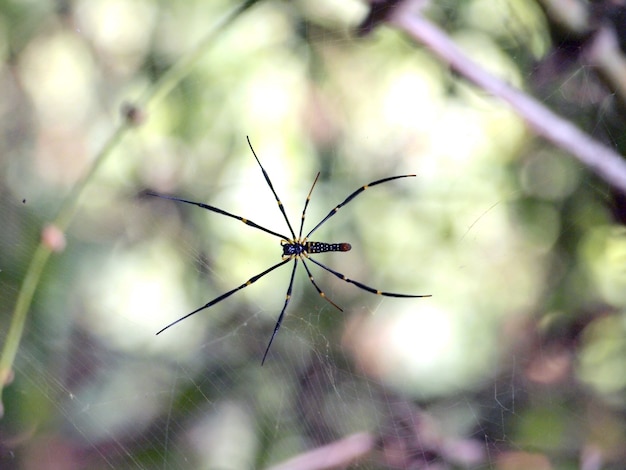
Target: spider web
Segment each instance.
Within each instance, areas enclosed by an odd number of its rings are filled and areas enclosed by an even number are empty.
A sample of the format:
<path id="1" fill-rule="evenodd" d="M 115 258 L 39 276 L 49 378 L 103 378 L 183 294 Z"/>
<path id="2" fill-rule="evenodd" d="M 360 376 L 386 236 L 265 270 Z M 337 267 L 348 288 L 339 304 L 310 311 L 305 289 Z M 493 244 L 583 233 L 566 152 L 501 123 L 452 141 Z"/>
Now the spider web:
<path id="1" fill-rule="evenodd" d="M 623 233 L 611 223 L 607 208 L 611 192 L 566 156 L 533 138 L 507 107 L 458 80 L 433 57 L 392 30 L 382 27 L 366 40 L 353 40 L 348 32 L 366 12 L 362 4 L 260 2 L 228 29 L 173 94 L 147 113 L 145 122 L 121 144 L 88 186 L 67 237 L 67 249 L 54 257 L 40 282 L 14 368 L 15 381 L 4 390 L 0 450 L 1 468 L 400 468 L 421 469 L 600 468 L 594 462 L 624 463 L 614 443 L 619 441 L 623 356 Z M 207 26 L 228 9 L 227 2 L 194 2 L 169 6 L 147 0 L 132 2 L 77 2 L 56 13 L 33 5 L 23 16 L 39 20 L 34 32 L 14 35 L 17 79 L 4 71 L 1 90 L 5 105 L 0 174 L 0 301 L 5 338 L 21 282 L 43 227 L 112 127 L 111 105 L 133 96 L 205 36 Z M 429 12 L 482 65 L 521 87 L 530 87 L 569 118 L 587 118 L 586 130 L 619 146 L 611 100 L 591 70 L 577 65 L 554 72 L 545 23 L 534 2 L 474 1 L 435 4 Z M 308 208 L 304 234 L 358 186 L 387 176 L 414 173 L 419 176 L 369 188 L 314 233 L 314 241 L 351 243 L 351 252 L 319 255 L 316 259 L 347 276 L 384 291 L 433 295 L 428 299 L 396 299 L 371 295 L 311 265 L 316 281 L 343 313 L 319 297 L 299 266 L 287 314 L 263 367 L 260 361 L 285 298 L 291 268 L 282 267 L 224 301 L 155 336 L 161 328 L 281 260 L 280 240 L 231 219 L 194 207 L 142 196 L 147 189 L 213 205 L 286 235 L 289 231 L 244 139 L 248 134 L 297 232 L 304 200 L 317 171 L 322 172 Z M 527 63 L 541 59 L 532 73 Z"/>

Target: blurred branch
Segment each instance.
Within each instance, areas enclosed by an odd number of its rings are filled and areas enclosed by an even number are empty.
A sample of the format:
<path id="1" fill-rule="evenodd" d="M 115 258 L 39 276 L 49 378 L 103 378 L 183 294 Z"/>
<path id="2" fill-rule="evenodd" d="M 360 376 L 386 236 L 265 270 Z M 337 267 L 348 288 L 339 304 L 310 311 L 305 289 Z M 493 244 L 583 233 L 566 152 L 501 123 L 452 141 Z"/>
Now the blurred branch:
<path id="1" fill-rule="evenodd" d="M 590 31 L 590 17 L 587 5 L 577 0 L 537 0 L 543 7 L 548 16 L 557 24 L 568 31 L 582 35 Z"/>
<path id="2" fill-rule="evenodd" d="M 607 25 L 602 25 L 594 35 L 585 52 L 584 57 L 589 63 L 597 69 L 601 77 L 611 90 L 615 92 L 620 100 L 623 107 L 626 107 L 626 60 L 620 48 L 617 36 L 614 28 Z"/>
<path id="3" fill-rule="evenodd" d="M 358 433 L 328 444 L 302 454 L 276 466 L 270 467 L 270 470 L 321 470 L 337 468 L 345 468 L 368 454 L 374 449 L 375 443 L 375 437 L 367 433 Z"/>
<path id="4" fill-rule="evenodd" d="M 157 83 L 150 89 L 146 93 L 142 100 L 143 103 L 148 103 L 152 106 L 157 105 L 184 77 L 188 75 L 198 62 L 215 42 L 221 32 L 236 20 L 243 13 L 261 0 L 245 0 L 216 24 L 198 46 L 183 57 L 160 77 Z"/>
<path id="5" fill-rule="evenodd" d="M 93 164 L 82 179 L 78 181 L 62 204 L 54 220 L 47 228 L 62 234 L 67 228 L 75 215 L 81 194 L 101 165 L 117 146 L 126 133 L 142 120 L 137 117 L 143 115 L 143 108 L 156 104 L 174 88 L 189 74 L 196 64 L 213 44 L 221 32 L 259 0 L 246 0 L 230 12 L 214 26 L 202 42 L 175 64 L 148 89 L 137 105 L 127 105 L 123 111 L 125 119 L 117 128 L 94 159 Z M 4 412 L 2 401 L 2 390 L 12 380 L 13 374 L 12 368 L 20 344 L 30 305 L 44 269 L 52 253 L 60 250 L 58 244 L 51 244 L 43 230 L 41 242 L 36 249 L 21 285 L 10 325 L 0 357 L 0 418 Z"/>
<path id="6" fill-rule="evenodd" d="M 513 109 L 536 133 L 555 145 L 567 151 L 598 175 L 621 192 L 626 193 L 626 163 L 621 156 L 610 148 L 593 139 L 570 122 L 554 113 L 536 100 L 495 77 L 465 55 L 446 33 L 420 15 L 416 10 L 414 1 L 407 1 L 391 12 L 388 18 L 388 22 L 423 44 L 462 76 L 479 87 L 508 103 Z"/>
<path id="7" fill-rule="evenodd" d="M 442 433 L 439 422 L 412 403 L 401 400 L 391 404 L 388 416 L 383 421 L 377 434 L 367 433 L 358 433 L 313 449 L 268 469 L 269 470 L 318 470 L 341 469 L 353 466 L 367 458 L 377 461 L 385 468 L 409 468 L 417 470 L 431 470 L 448 468 L 452 465 L 459 465 L 465 468 L 475 467 L 485 461 L 484 444 L 473 439 L 464 439 L 452 438 Z"/>
<path id="8" fill-rule="evenodd" d="M 0 419 L 4 413 L 4 407 L 2 401 L 2 392 L 5 386 L 11 382 L 14 375 L 12 368 L 21 340 L 29 309 L 43 271 L 52 253 L 62 251 L 64 244 L 52 243 L 46 233 L 52 231 L 61 234 L 66 230 L 76 211 L 79 197 L 88 183 L 106 158 L 117 145 L 131 125 L 130 121 L 126 121 L 117 128 L 96 157 L 92 166 L 83 178 L 77 182 L 63 203 L 54 221 L 42 230 L 42 236 L 29 265 L 20 288 L 9 328 L 0 358 Z"/>
<path id="9" fill-rule="evenodd" d="M 626 49 L 626 37 L 624 37 L 626 13 L 626 4 L 622 1 L 607 0 L 592 2 L 584 2 L 580 0 L 538 0 L 550 22 L 553 36 L 556 28 L 558 36 L 568 43 L 576 42 L 579 46 L 579 60 L 593 67 L 610 91 L 615 93 L 621 104 L 622 108 L 626 108 L 626 58 L 623 53 Z M 563 46 L 558 41 L 553 47 L 557 50 Z"/>

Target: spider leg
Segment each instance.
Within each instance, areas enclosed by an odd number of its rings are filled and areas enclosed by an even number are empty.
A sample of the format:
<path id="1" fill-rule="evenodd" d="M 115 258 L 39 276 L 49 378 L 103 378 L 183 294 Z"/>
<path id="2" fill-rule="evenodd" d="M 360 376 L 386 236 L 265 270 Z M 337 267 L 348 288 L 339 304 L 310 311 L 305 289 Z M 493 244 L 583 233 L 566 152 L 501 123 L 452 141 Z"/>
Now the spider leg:
<path id="1" fill-rule="evenodd" d="M 197 206 L 210 211 L 233 218 L 242 222 L 247 225 L 283 239 L 289 238 L 283 235 L 259 225 L 252 221 L 240 216 L 230 213 L 226 211 L 210 205 L 171 196 L 162 195 L 149 191 L 144 194 L 152 196 Z"/>
<path id="2" fill-rule="evenodd" d="M 249 146 L 257 162 L 261 169 L 265 179 L 273 194 L 280 210 L 294 239 L 295 239 L 295 234 L 290 223 L 286 213 L 284 207 L 277 194 L 272 184 L 268 174 L 263 167 L 254 150 L 251 144 L 250 140 L 248 136 L 246 136 Z M 282 237 L 286 239 L 290 237 L 288 237 Z"/>
<path id="3" fill-rule="evenodd" d="M 319 171 L 316 176 L 309 192 L 305 201 L 305 204 L 302 213 L 301 218 L 301 222 L 299 232 L 299 236 L 298 234 L 299 240 L 302 236 L 302 233 L 305 219 L 305 215 L 308 205 L 310 201 L 312 192 L 317 182 L 320 175 Z"/>
<path id="4" fill-rule="evenodd" d="M 240 290 L 252 284 L 262 277 L 279 267 L 287 263 L 291 259 L 286 259 L 274 265 L 262 272 L 252 277 L 247 281 L 241 285 L 215 298 L 201 307 L 182 317 L 167 325 L 156 333 L 158 335 L 169 328 L 193 315 L 218 303 Z M 293 280 L 293 273 L 292 275 L 292 282 Z"/>
<path id="5" fill-rule="evenodd" d="M 297 267 L 298 259 L 294 257 L 294 266 L 292 271 L 290 280 L 288 288 L 286 293 L 285 302 L 277 321 L 270 339 L 266 349 L 263 356 L 261 364 L 263 366 L 267 356 L 270 348 L 277 333 L 281 326 L 285 312 L 291 298 L 292 289 L 294 281 L 295 272 Z M 278 264 L 283 264 L 292 259 L 293 258 L 288 258 L 288 259 Z"/>
<path id="6" fill-rule="evenodd" d="M 362 289 L 375 294 L 378 295 L 390 297 L 408 298 L 412 298 L 431 297 L 431 295 L 422 295 L 404 294 L 381 291 L 373 288 L 362 283 L 348 278 L 344 275 L 332 269 L 318 261 L 310 257 L 308 259 L 327 271 L 346 282 L 353 284 Z"/>
<path id="7" fill-rule="evenodd" d="M 326 300 L 337 309 L 343 313 L 343 309 L 337 305 L 328 297 L 326 295 L 319 287 L 316 283 L 311 272 L 310 272 L 309 268 L 305 262 L 302 258 L 302 262 L 306 270 L 309 277 L 309 279 L 322 298 Z"/>
<path id="8" fill-rule="evenodd" d="M 415 177 L 415 174 L 408 175 L 402 175 L 389 177 L 374 181 L 367 184 L 358 189 L 352 193 L 342 202 L 335 207 L 306 235 L 305 239 L 310 237 L 310 235 L 314 232 L 330 218 L 337 213 L 340 208 L 346 205 L 362 192 L 371 187 L 380 184 L 397 179 L 402 178 L 411 177 Z"/>

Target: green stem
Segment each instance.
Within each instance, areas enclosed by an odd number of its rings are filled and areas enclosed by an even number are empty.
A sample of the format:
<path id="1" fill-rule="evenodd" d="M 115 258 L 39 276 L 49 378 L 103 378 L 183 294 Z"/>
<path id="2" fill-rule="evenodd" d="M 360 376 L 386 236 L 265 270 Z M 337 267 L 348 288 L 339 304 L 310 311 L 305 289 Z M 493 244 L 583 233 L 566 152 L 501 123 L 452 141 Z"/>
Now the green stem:
<path id="1" fill-rule="evenodd" d="M 202 41 L 199 45 L 163 74 L 153 88 L 150 89 L 142 101 L 146 103 L 149 101 L 151 106 L 158 104 L 184 77 L 188 75 L 205 53 L 218 37 L 220 33 L 238 18 L 241 14 L 261 0 L 246 0 L 233 11 L 228 14 L 216 24 L 214 28 Z"/>
<path id="2" fill-rule="evenodd" d="M 37 287 L 44 269 L 52 253 L 52 249 L 41 240 L 36 249 L 21 285 L 10 325 L 0 358 L 0 418 L 3 414 L 2 395 L 3 388 L 10 381 L 14 361 L 20 344 L 29 310 Z M 221 20 L 197 47 L 173 66 L 157 80 L 140 101 L 140 106 L 155 105 L 171 91 L 192 69 L 218 37 L 220 33 L 259 0 L 246 0 Z M 98 169 L 133 125 L 132 119 L 127 119 L 117 128 L 96 157 L 88 172 L 72 189 L 68 196 L 64 201 L 51 225 L 64 232 L 71 222 L 77 210 L 79 199 L 84 189 L 91 180 Z"/>

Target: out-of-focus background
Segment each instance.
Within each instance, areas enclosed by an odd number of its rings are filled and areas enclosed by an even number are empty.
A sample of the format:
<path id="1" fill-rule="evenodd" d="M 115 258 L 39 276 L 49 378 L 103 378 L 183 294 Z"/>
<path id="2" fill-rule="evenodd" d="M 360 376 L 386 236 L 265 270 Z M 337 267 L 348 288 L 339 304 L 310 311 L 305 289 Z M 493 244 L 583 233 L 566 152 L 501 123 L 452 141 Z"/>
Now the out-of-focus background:
<path id="1" fill-rule="evenodd" d="M 311 466 L 282 468 L 329 468 L 312 450 L 334 443 L 341 469 L 352 459 L 351 438 L 361 445 L 354 468 L 622 469 L 626 464 L 626 361 L 626 242 L 624 197 L 564 152 L 536 138 L 506 105 L 466 82 L 439 59 L 400 32 L 383 25 L 362 39 L 353 32 L 370 7 L 359 1 L 259 1 L 222 28 L 216 26 L 238 5 L 225 1 L 84 0 L 54 1 L 0 1 L 0 333 L 5 343 L 21 283 L 47 226 L 127 115 L 134 123 L 88 180 L 68 229 L 38 282 L 13 370 L 15 380 L 3 390 L 4 415 L 0 423 L 0 467 L 21 469 L 144 468 L 263 469 L 300 456 Z M 620 30 L 621 2 L 573 2 L 590 15 L 580 31 L 559 20 L 563 2 L 517 0 L 446 0 L 429 4 L 424 12 L 481 66 L 536 98 L 619 152 L 624 134 L 622 99 L 586 60 L 585 48 L 598 23 Z M 160 329 L 281 260 L 280 239 L 213 212 L 145 195 L 147 190 L 213 205 L 286 235 L 290 233 L 245 139 L 248 135 L 297 232 L 307 192 L 320 171 L 307 213 L 305 233 L 351 192 L 369 182 L 391 175 L 418 174 L 368 189 L 315 232 L 313 240 L 352 243 L 352 251 L 315 256 L 320 261 L 351 278 L 384 291 L 433 295 L 423 300 L 374 296 L 310 264 L 316 282 L 343 313 L 319 297 L 300 264 L 285 319 L 262 368 L 260 362 L 285 299 L 291 268 L 284 266 L 220 303 L 155 336 Z M 143 107 L 142 97 L 178 62 L 198 52 L 198 61 L 183 70 L 182 80 Z"/>

